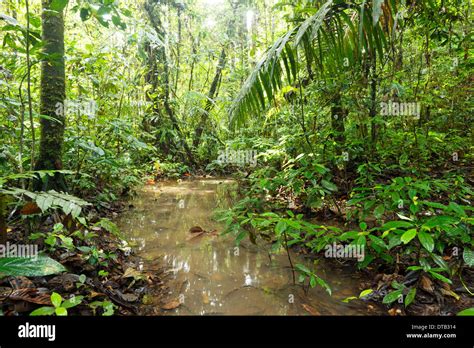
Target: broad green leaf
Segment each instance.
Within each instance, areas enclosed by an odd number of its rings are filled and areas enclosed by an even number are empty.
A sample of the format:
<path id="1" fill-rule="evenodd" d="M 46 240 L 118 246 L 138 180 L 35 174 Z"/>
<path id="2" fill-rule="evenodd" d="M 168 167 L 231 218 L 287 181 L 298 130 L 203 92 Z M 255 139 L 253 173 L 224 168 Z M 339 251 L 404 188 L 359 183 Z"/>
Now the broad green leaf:
<path id="1" fill-rule="evenodd" d="M 62 298 L 61 295 L 55 292 L 53 292 L 51 296 L 51 302 L 55 308 L 60 306 L 62 302 Z"/>
<path id="2" fill-rule="evenodd" d="M 442 257 L 436 254 L 432 253 L 430 255 L 433 260 L 441 269 L 449 272 L 449 266 L 446 262 Z"/>
<path id="3" fill-rule="evenodd" d="M 469 267 L 473 267 L 474 265 L 474 251 L 471 250 L 467 248 L 464 248 L 463 254 L 463 258 L 465 262 Z"/>
<path id="4" fill-rule="evenodd" d="M 342 301 L 342 302 L 347 303 L 348 303 L 353 300 L 358 299 L 357 297 L 353 296 L 349 297 L 348 297 L 343 300 Z"/>
<path id="5" fill-rule="evenodd" d="M 69 1 L 70 0 L 52 0 L 50 7 L 50 9 L 58 12 L 62 12 L 67 5 Z"/>
<path id="6" fill-rule="evenodd" d="M 417 230 L 415 229 L 411 229 L 407 231 L 401 236 L 401 241 L 405 244 L 409 243 L 417 234 Z"/>
<path id="7" fill-rule="evenodd" d="M 332 192 L 337 191 L 337 186 L 334 184 L 326 180 L 322 180 L 321 183 L 323 187 Z"/>
<path id="8" fill-rule="evenodd" d="M 381 239 L 380 238 L 373 235 L 369 235 L 369 237 L 374 244 L 384 249 L 388 249 L 388 245 Z"/>
<path id="9" fill-rule="evenodd" d="M 384 297 L 382 302 L 385 304 L 389 304 L 396 301 L 402 294 L 403 290 L 401 289 L 399 290 L 398 290 L 391 292 Z"/>
<path id="10" fill-rule="evenodd" d="M 429 270 L 429 272 L 433 277 L 442 281 L 449 284 L 452 284 L 452 281 L 449 279 L 438 273 L 431 270 Z"/>
<path id="11" fill-rule="evenodd" d="M 83 296 L 74 296 L 69 299 L 64 301 L 61 307 L 66 308 L 70 308 L 74 307 L 78 305 L 82 302 L 83 298 Z"/>
<path id="12" fill-rule="evenodd" d="M 408 228 L 413 226 L 413 224 L 409 222 L 405 221 L 391 221 L 386 223 L 385 223 L 382 228 L 385 230 L 389 229 L 402 228 Z"/>
<path id="13" fill-rule="evenodd" d="M 55 307 L 55 312 L 57 316 L 67 316 L 67 309 L 63 307 L 57 307 L 56 309 Z"/>
<path id="14" fill-rule="evenodd" d="M 283 220 L 278 221 L 278 222 L 275 227 L 275 232 L 279 235 L 283 233 L 286 230 L 287 226 L 286 222 Z"/>
<path id="15" fill-rule="evenodd" d="M 380 219 L 384 213 L 385 211 L 385 207 L 382 205 L 378 205 L 374 210 L 374 216 L 378 219 Z"/>
<path id="16" fill-rule="evenodd" d="M 431 235 L 428 233 L 422 230 L 421 229 L 418 233 L 418 238 L 423 247 L 430 252 L 432 252 L 434 248 L 434 241 Z"/>
<path id="17" fill-rule="evenodd" d="M 412 303 L 415 298 L 417 289 L 415 287 L 411 289 L 410 290 L 406 297 L 404 302 L 406 308 L 407 307 Z"/>
<path id="18" fill-rule="evenodd" d="M 327 291 L 329 295 L 332 295 L 332 291 L 330 287 L 322 278 L 318 277 L 316 279 L 318 284 L 322 287 Z"/>
<path id="19" fill-rule="evenodd" d="M 55 309 L 54 307 L 44 306 L 46 307 L 41 307 L 33 311 L 28 315 L 32 316 L 42 316 L 51 315 L 55 313 Z"/>
<path id="20" fill-rule="evenodd" d="M 235 239 L 235 241 L 236 245 L 240 245 L 241 241 L 248 235 L 248 232 L 246 230 L 242 230 L 237 236 Z"/>
<path id="21" fill-rule="evenodd" d="M 51 275 L 66 271 L 63 265 L 48 257 L 44 256 L 37 256 L 37 258 L 23 258 L 19 257 L 9 258 L 0 258 L 0 276 L 23 276 L 30 277 Z"/>
<path id="22" fill-rule="evenodd" d="M 459 316 L 474 316 L 474 308 L 469 308 L 464 310 L 463 310 L 456 314 Z"/>
<path id="23" fill-rule="evenodd" d="M 467 216 L 466 215 L 466 214 L 461 206 L 454 202 L 450 202 L 448 206 L 450 209 L 450 210 L 463 217 Z"/>
<path id="24" fill-rule="evenodd" d="M 373 290 L 371 289 L 368 289 L 364 290 L 360 293 L 359 298 L 363 298 L 363 297 L 367 296 L 373 292 Z"/>
<path id="25" fill-rule="evenodd" d="M 307 274 L 310 274 L 311 272 L 308 267 L 302 264 L 296 264 L 295 267 L 300 271 Z"/>

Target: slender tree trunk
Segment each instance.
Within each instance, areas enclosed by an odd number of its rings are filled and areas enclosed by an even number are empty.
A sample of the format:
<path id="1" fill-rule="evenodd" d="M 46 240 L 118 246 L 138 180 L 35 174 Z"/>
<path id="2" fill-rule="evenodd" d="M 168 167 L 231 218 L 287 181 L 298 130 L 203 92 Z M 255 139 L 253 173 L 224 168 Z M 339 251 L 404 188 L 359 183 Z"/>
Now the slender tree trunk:
<path id="1" fill-rule="evenodd" d="M 377 70 L 377 64 L 376 53 L 374 49 L 371 67 L 370 94 L 370 102 L 369 115 L 371 122 L 371 141 L 372 151 L 376 150 L 375 149 L 378 138 L 378 131 L 379 127 L 376 121 L 377 111 L 377 85 L 378 81 Z"/>
<path id="2" fill-rule="evenodd" d="M 26 0 L 27 24 L 26 50 L 27 60 L 27 86 L 28 104 L 29 116 L 31 132 L 32 141 L 31 150 L 31 164 L 30 169 L 32 170 L 34 169 L 35 153 L 36 142 L 34 122 L 33 115 L 32 105 L 31 90 L 31 71 L 30 50 L 29 33 L 30 31 L 29 0 Z"/>
<path id="3" fill-rule="evenodd" d="M 222 75 L 227 61 L 227 52 L 226 54 L 227 46 L 232 43 L 228 42 L 223 46 L 220 56 L 219 60 L 214 77 L 209 92 L 208 92 L 206 104 L 200 120 L 194 134 L 193 145 L 194 149 L 197 149 L 201 141 L 202 135 L 209 118 L 210 112 L 214 106 L 214 100 L 217 96 L 219 91 L 220 83 L 222 79 Z M 235 36 L 236 28 L 236 16 L 238 5 L 238 3 L 234 3 L 232 6 L 233 10 L 233 16 L 230 20 L 228 24 L 227 35 L 230 41 Z"/>
<path id="4" fill-rule="evenodd" d="M 163 92 L 159 97 L 163 99 L 163 104 L 165 111 L 178 134 L 179 140 L 185 151 L 189 163 L 193 165 L 195 162 L 192 153 L 180 128 L 178 120 L 170 103 L 170 72 L 166 47 L 166 33 L 159 14 L 155 12 L 156 5 L 160 3 L 156 3 L 151 0 L 147 0 L 145 4 L 145 9 L 152 25 L 157 35 L 163 43 L 160 47 L 156 49 L 156 58 L 158 62 L 163 63 L 160 70 L 157 63 L 155 68 L 160 71 L 162 79 L 160 81 Z M 156 99 L 154 102 L 154 107 L 158 107 Z"/>
<path id="5" fill-rule="evenodd" d="M 226 51 L 224 46 L 221 52 L 220 58 L 217 66 L 215 75 L 208 94 L 206 104 L 199 123 L 196 129 L 193 142 L 193 146 L 195 149 L 199 146 L 201 139 L 202 134 L 209 118 L 210 111 L 213 109 L 214 104 L 214 100 L 218 93 L 218 89 L 222 77 L 222 73 L 226 63 Z"/>
<path id="6" fill-rule="evenodd" d="M 53 0 L 42 0 L 42 38 L 44 45 L 44 53 L 46 56 L 41 65 L 41 87 L 40 110 L 41 114 L 49 118 L 41 118 L 41 135 L 39 153 L 35 168 L 37 170 L 59 170 L 63 168 L 62 161 L 62 151 L 64 138 L 65 122 L 66 121 L 64 104 L 65 98 L 65 72 L 64 49 L 64 22 L 63 11 L 59 12 L 50 10 Z M 57 174 L 53 177 L 49 177 L 45 183 L 37 182 L 35 185 L 37 189 L 48 190 L 52 189 L 59 190 L 66 190 L 63 175 Z"/>

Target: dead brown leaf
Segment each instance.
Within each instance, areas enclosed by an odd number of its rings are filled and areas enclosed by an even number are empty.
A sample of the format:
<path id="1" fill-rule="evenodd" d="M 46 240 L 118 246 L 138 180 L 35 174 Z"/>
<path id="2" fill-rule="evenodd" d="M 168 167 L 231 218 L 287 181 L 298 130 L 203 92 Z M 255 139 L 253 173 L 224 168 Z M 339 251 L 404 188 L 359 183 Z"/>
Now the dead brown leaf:
<path id="1" fill-rule="evenodd" d="M 178 308 L 181 304 L 181 302 L 177 299 L 175 299 L 171 301 L 160 307 L 165 310 L 170 310 Z"/>
<path id="2" fill-rule="evenodd" d="M 309 305 L 305 304 L 302 304 L 303 309 L 304 309 L 312 315 L 317 316 L 321 315 L 320 312 L 313 307 Z"/>
<path id="3" fill-rule="evenodd" d="M 433 284 L 431 280 L 427 277 L 424 275 L 422 275 L 421 278 L 421 285 L 422 289 L 430 293 L 433 293 L 434 291 Z"/>
<path id="4" fill-rule="evenodd" d="M 9 294 L 7 298 L 11 300 L 18 301 L 24 301 L 37 304 L 44 305 L 51 305 L 50 294 L 46 293 L 47 289 L 41 288 L 24 288 L 20 289 L 15 289 Z"/>
<path id="5" fill-rule="evenodd" d="M 41 213 L 41 210 L 35 202 L 27 202 L 23 207 L 20 212 L 23 215 L 30 215 L 37 214 Z"/>

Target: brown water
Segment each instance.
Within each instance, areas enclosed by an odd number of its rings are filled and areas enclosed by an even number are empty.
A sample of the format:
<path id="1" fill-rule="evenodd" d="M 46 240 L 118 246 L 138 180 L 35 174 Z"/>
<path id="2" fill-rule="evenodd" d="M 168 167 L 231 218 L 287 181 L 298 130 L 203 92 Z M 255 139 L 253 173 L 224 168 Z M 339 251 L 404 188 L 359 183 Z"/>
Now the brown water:
<path id="1" fill-rule="evenodd" d="M 320 287 L 304 292 L 301 286 L 293 285 L 291 268 L 285 252 L 269 257 L 266 246 L 256 246 L 245 240 L 237 249 L 231 235 L 217 236 L 223 229 L 223 225 L 214 221 L 212 217 L 215 210 L 229 207 L 235 199 L 236 184 L 229 180 L 214 180 L 206 179 L 179 182 L 166 182 L 143 188 L 132 203 L 134 207 L 120 218 L 118 225 L 128 238 L 136 242 L 139 254 L 149 262 L 163 261 L 169 266 L 168 301 L 181 304 L 176 309 L 164 311 L 165 314 L 176 315 L 306 315 L 310 314 L 333 315 L 368 315 L 367 304 L 360 301 L 342 303 L 342 299 L 360 294 L 359 281 L 352 269 L 334 267 L 334 263 L 320 261 L 315 272 L 328 282 L 332 289 L 332 297 Z M 188 231 L 192 226 L 201 226 L 204 230 L 212 232 L 190 240 L 194 235 Z M 299 255 L 292 255 L 293 263 L 307 263 Z"/>

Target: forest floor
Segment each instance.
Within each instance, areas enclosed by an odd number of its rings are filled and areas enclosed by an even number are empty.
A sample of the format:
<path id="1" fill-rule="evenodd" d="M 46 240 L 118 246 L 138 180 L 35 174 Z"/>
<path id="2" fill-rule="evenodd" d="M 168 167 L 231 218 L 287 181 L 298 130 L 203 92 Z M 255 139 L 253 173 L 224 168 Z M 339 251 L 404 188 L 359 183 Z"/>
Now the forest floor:
<path id="1" fill-rule="evenodd" d="M 71 315 L 160 315 L 181 305 L 175 300 L 164 300 L 168 287 L 167 266 L 160 260 L 144 260 L 135 254 L 133 247 L 122 234 L 112 228 L 96 223 L 105 218 L 115 221 L 125 210 L 133 211 L 134 205 L 125 197 L 121 201 L 102 207 L 91 207 L 87 212 L 89 223 L 95 223 L 87 230 L 73 222 L 71 218 L 54 214 L 43 221 L 33 215 L 27 223 L 21 222 L 9 227 L 9 243 L 31 243 L 32 235 L 40 250 L 47 250 L 48 255 L 65 266 L 68 272 L 56 276 L 32 277 L 11 276 L 3 279 L 0 285 L 2 300 L 2 308 L 4 315 L 25 315 L 40 305 L 51 306 L 50 294 L 57 291 L 65 300 L 74 296 L 84 299 L 83 304 L 70 309 Z M 399 274 L 399 268 L 406 268 L 403 257 L 399 257 L 395 270 L 375 264 L 362 270 L 358 271 L 355 263 L 334 259 L 328 260 L 332 269 L 340 269 L 349 267 L 360 275 L 359 290 L 376 289 L 365 301 L 368 316 L 374 307 L 382 308 L 382 314 L 391 315 L 453 315 L 462 309 L 473 306 L 473 301 L 460 281 L 453 280 L 452 286 L 411 271 L 405 275 Z M 409 286 L 416 283 L 419 290 L 416 301 L 407 309 L 400 303 L 396 303 L 389 308 L 382 304 L 384 290 L 394 281 Z M 308 222 L 312 219 L 333 221 L 340 219 L 336 211 L 325 211 L 322 215 L 306 214 Z M 309 260 L 321 257 L 300 246 L 291 250 L 296 254 Z M 48 242 L 42 237 L 40 232 L 57 231 L 55 236 L 57 243 Z M 467 269 L 464 274 L 466 284 L 474 284 L 474 271 Z M 161 303 L 161 311 L 153 308 L 157 301 Z M 159 184 L 152 179 L 146 185 L 155 185 Z M 184 180 L 191 181 L 197 178 L 186 176 Z M 313 310 L 309 310 L 309 314 L 315 314 Z M 208 211 L 210 217 L 214 212 Z"/>
<path id="2" fill-rule="evenodd" d="M 141 304 L 147 293 L 153 292 L 156 297 L 162 287 L 161 275 L 165 270 L 161 267 L 155 268 L 153 272 L 144 271 L 142 261 L 119 235 L 99 226 L 91 226 L 90 231 L 75 225 L 68 217 L 54 215 L 41 222 L 35 218 L 31 219 L 29 227 L 25 229 L 24 221 L 9 227 L 9 244 L 24 244 L 31 243 L 31 232 L 40 233 L 58 229 L 58 226 L 63 226 L 56 235 L 57 241 L 53 247 L 45 242 L 44 238 L 34 238 L 39 250 L 46 250 L 48 255 L 65 266 L 67 272 L 57 275 L 38 277 L 10 276 L 3 278 L 0 284 L 3 315 L 27 314 L 40 305 L 51 306 L 50 294 L 54 292 L 59 293 L 64 300 L 74 296 L 84 298 L 83 304 L 68 310 L 71 315 L 142 315 L 143 311 Z M 107 209 L 94 207 L 88 211 L 90 222 L 100 221 L 101 218 L 116 218 L 127 204 L 125 199 L 109 205 Z"/>

